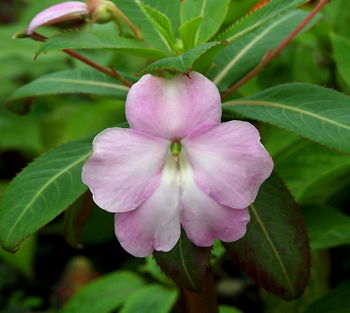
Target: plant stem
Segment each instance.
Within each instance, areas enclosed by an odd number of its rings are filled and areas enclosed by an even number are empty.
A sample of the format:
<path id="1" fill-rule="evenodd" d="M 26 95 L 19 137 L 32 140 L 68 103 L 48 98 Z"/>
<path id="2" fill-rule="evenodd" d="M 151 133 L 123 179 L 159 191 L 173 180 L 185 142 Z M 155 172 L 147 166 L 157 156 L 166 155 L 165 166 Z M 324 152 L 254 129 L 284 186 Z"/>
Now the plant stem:
<path id="1" fill-rule="evenodd" d="M 228 89 L 222 94 L 222 99 L 226 98 L 238 89 L 243 85 L 262 71 L 264 67 L 268 65 L 271 61 L 274 58 L 288 45 L 291 40 L 295 38 L 298 34 L 314 17 L 327 3 L 332 0 L 320 0 L 314 8 L 302 22 L 286 37 L 280 45 L 271 52 L 269 50 L 263 58 L 260 64 L 258 65 L 252 70 L 248 73 L 240 80 Z"/>
<path id="2" fill-rule="evenodd" d="M 116 79 L 123 84 L 128 87 L 132 87 L 132 83 L 126 79 L 121 76 L 115 69 L 105 67 L 96 63 L 90 59 L 72 50 L 68 49 L 63 49 L 62 51 L 76 59 L 77 59 L 82 62 L 99 71 Z M 34 32 L 31 37 L 33 39 L 37 41 L 45 42 L 48 38 L 35 32 Z"/>
<path id="3" fill-rule="evenodd" d="M 115 6 L 114 5 L 110 5 L 109 8 L 114 16 L 114 19 L 118 19 L 118 17 L 119 17 L 125 21 L 125 22 L 131 30 L 135 35 L 137 39 L 142 40 L 140 29 L 133 25 L 133 24 L 125 14 L 119 9 Z"/>
<path id="4" fill-rule="evenodd" d="M 185 299 L 186 311 L 188 313 L 218 313 L 218 305 L 217 298 L 214 281 L 213 276 L 211 270 L 208 270 L 204 279 L 202 292 L 200 293 L 193 292 L 186 289 L 182 289 L 183 295 L 184 301 Z"/>

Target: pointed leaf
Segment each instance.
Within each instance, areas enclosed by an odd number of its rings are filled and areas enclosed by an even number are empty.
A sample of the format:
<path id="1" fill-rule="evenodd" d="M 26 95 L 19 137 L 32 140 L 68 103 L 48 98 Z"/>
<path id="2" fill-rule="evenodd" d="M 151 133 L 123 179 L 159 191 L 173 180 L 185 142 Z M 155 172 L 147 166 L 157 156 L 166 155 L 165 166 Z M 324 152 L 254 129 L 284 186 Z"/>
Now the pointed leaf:
<path id="1" fill-rule="evenodd" d="M 133 294 L 128 298 L 120 311 L 120 313 L 159 313 L 169 313 L 174 305 L 176 301 L 177 297 L 177 290 L 173 289 L 168 289 L 163 287 L 159 285 L 150 285 L 139 290 Z"/>
<path id="2" fill-rule="evenodd" d="M 140 1 L 137 0 L 138 5 L 140 6 L 157 32 L 167 47 L 170 53 L 171 52 L 175 52 L 175 39 L 171 23 L 168 17 L 163 13 L 149 6 L 144 4 Z"/>
<path id="3" fill-rule="evenodd" d="M 198 29 L 194 34 L 194 47 L 207 41 L 214 36 L 219 29 L 224 20 L 229 8 L 229 0 L 186 0 L 181 3 L 181 22 L 184 23 L 189 21 L 197 17 L 203 17 L 202 21 Z"/>
<path id="4" fill-rule="evenodd" d="M 190 50 L 179 56 L 162 59 L 155 62 L 145 67 L 140 74 L 156 72 L 158 70 L 167 70 L 174 71 L 182 73 L 188 73 L 192 68 L 197 60 L 203 55 L 208 52 L 212 48 L 220 44 L 220 42 L 209 42 L 196 47 Z"/>
<path id="5" fill-rule="evenodd" d="M 306 0 L 273 0 L 268 3 L 258 10 L 257 10 L 251 14 L 247 15 L 231 26 L 228 29 L 218 36 L 218 40 L 226 40 L 231 42 L 240 38 L 257 29 L 266 23 L 277 17 L 302 4 L 308 1 Z"/>
<path id="6" fill-rule="evenodd" d="M 78 69 L 66 70 L 42 76 L 35 80 L 17 89 L 7 100 L 8 101 L 7 106 L 15 111 L 21 111 L 24 103 L 16 101 L 22 99 L 41 96 L 61 94 L 81 93 L 102 96 L 125 100 L 129 88 L 121 84 L 116 80 L 104 74 L 100 73 L 95 70 L 89 69 L 82 70 Z"/>
<path id="7" fill-rule="evenodd" d="M 196 35 L 198 31 L 201 24 L 203 18 L 199 16 L 186 22 L 179 27 L 179 33 L 183 43 L 184 48 L 185 52 L 195 47 L 195 43 Z"/>
<path id="8" fill-rule="evenodd" d="M 220 89 L 224 90 L 241 78 L 249 71 L 259 64 L 267 52 L 272 50 L 280 44 L 297 25 L 306 17 L 308 13 L 300 10 L 293 10 L 279 17 L 259 28 L 259 29 L 228 45 L 218 54 L 214 61 L 215 65 L 209 76 Z"/>
<path id="9" fill-rule="evenodd" d="M 82 313 L 80 312 L 89 313 L 110 313 L 122 305 L 126 299 L 142 288 L 145 284 L 140 277 L 133 273 L 125 271 L 120 271 L 111 273 L 93 281 L 78 291 L 66 304 L 60 312 L 61 313 Z"/>
<path id="10" fill-rule="evenodd" d="M 249 118 L 260 120 L 296 133 L 304 137 L 315 141 L 345 153 L 350 153 L 350 97 L 333 90 L 309 84 L 293 83 L 295 84 L 286 84 L 273 87 L 248 97 L 223 103 L 227 109 L 245 116 Z"/>
<path id="11" fill-rule="evenodd" d="M 250 207 L 251 221 L 248 225 L 246 234 L 241 240 L 231 243 L 223 243 L 235 263 L 251 277 L 262 287 L 268 291 L 285 300 L 291 300 L 301 296 L 307 284 L 310 273 L 310 254 L 307 235 L 303 218 L 300 211 L 292 197 L 282 182 L 274 174 L 262 186 L 256 200 Z"/>
<path id="12" fill-rule="evenodd" d="M 37 53 L 41 53 L 58 50 L 71 49 L 105 49 L 137 55 L 157 59 L 163 58 L 167 56 L 167 54 L 161 50 L 150 48 L 141 42 L 136 40 L 115 36 L 117 35 L 111 33 L 74 31 L 75 32 L 67 32 L 59 34 L 48 39 L 41 47 Z"/>
<path id="13" fill-rule="evenodd" d="M 91 153 L 91 138 L 71 142 L 54 149 L 43 155 L 37 159 L 23 170 L 10 184 L 8 188 L 5 192 L 0 202 L 0 243 L 7 251 L 15 251 L 21 242 L 33 233 L 56 217 L 83 193 L 87 188 L 81 181 L 81 170 L 83 164 Z"/>
<path id="14" fill-rule="evenodd" d="M 169 252 L 155 252 L 154 255 L 156 261 L 163 272 L 177 284 L 190 290 L 200 292 L 202 288 L 202 283 L 208 267 L 211 247 L 199 247 L 193 244 L 186 236 L 183 230 L 181 236 L 175 247 Z"/>

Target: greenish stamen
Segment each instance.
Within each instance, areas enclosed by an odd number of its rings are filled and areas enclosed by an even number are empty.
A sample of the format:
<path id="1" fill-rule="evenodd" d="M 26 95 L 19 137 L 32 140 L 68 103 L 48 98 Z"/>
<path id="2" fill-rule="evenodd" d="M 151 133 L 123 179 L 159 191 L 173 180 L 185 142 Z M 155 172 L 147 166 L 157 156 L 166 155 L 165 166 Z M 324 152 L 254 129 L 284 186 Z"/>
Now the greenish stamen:
<path id="1" fill-rule="evenodd" d="M 178 156 L 180 154 L 182 146 L 180 142 L 178 141 L 174 141 L 173 143 L 172 141 L 170 148 L 171 152 L 173 155 L 174 156 Z"/>

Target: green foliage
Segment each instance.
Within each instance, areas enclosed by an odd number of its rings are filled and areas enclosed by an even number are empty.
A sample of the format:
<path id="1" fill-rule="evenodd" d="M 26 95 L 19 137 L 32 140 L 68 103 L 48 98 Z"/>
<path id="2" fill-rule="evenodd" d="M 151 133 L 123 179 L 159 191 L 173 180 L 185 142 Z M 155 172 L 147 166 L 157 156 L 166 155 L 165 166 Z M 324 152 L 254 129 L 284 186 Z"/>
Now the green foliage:
<path id="1" fill-rule="evenodd" d="M 197 61 L 211 49 L 216 46 L 220 44 L 220 42 L 209 42 L 204 44 L 203 44 L 192 49 L 179 56 L 162 59 L 155 62 L 147 66 L 143 69 L 142 73 L 151 73 L 160 70 L 168 70 L 183 73 L 189 73 L 195 65 L 196 60 Z"/>
<path id="2" fill-rule="evenodd" d="M 280 15 L 287 12 L 287 11 L 296 7 L 301 4 L 306 2 L 308 0 L 273 0 L 267 4 L 260 9 L 240 19 L 221 34 L 219 35 L 218 40 L 226 40 L 231 42 L 240 38 L 259 28 L 260 27 L 271 20 Z"/>
<path id="3" fill-rule="evenodd" d="M 116 80 L 106 75 L 91 69 L 86 69 L 82 70 L 78 69 L 66 70 L 41 76 L 41 77 L 19 88 L 7 99 L 9 107 L 15 111 L 22 111 L 24 103 L 22 102 L 19 103 L 14 101 L 27 98 L 49 95 L 78 93 L 96 95 L 120 99 L 125 99 L 128 89 L 126 86 L 122 85 Z"/>
<path id="4" fill-rule="evenodd" d="M 143 290 L 145 283 L 141 278 L 132 272 L 122 271 L 118 271 L 106 275 L 90 283 L 81 289 L 80 289 L 78 293 L 70 299 L 60 312 L 63 313 L 78 313 L 82 312 L 89 313 L 109 313 L 121 306 L 126 301 L 136 294 L 139 290 Z"/>
<path id="5" fill-rule="evenodd" d="M 167 289 L 158 285 L 148 285 L 150 286 L 144 287 L 133 294 L 126 300 L 120 312 L 121 313 L 132 313 L 136 312 L 141 313 L 146 313 L 150 312 L 155 313 L 169 313 L 171 309 L 175 303 L 178 294 L 176 290 Z"/>
<path id="6" fill-rule="evenodd" d="M 149 6 L 144 4 L 140 1 L 137 1 L 138 5 L 140 6 L 155 29 L 167 47 L 170 53 L 171 52 L 175 52 L 175 39 L 171 23 L 169 19 L 166 15 L 159 11 Z"/>
<path id="7" fill-rule="evenodd" d="M 59 34 L 50 38 L 44 43 L 42 45 L 37 54 L 58 50 L 71 49 L 101 49 L 112 50 L 156 59 L 162 58 L 168 56 L 165 52 L 153 48 L 149 48 L 142 43 L 136 40 L 116 36 L 115 34 L 98 32 L 91 32 L 73 31 Z"/>
<path id="8" fill-rule="evenodd" d="M 335 288 L 335 289 L 325 296 L 309 306 L 305 311 L 305 313 L 349 313 L 350 301 L 349 295 L 350 289 L 350 281 L 346 281 L 340 285 Z"/>
<path id="9" fill-rule="evenodd" d="M 326 249 L 341 245 L 350 243 L 350 217 L 347 215 L 334 208 L 323 206 L 314 206 L 310 207 L 304 207 L 303 212 L 306 220 L 310 238 L 310 244 L 313 249 Z"/>
<path id="10" fill-rule="evenodd" d="M 23 0 L 14 11 L 10 0 L 0 4 L 0 35 L 2 42 L 0 53 L 0 97 L 10 109 L 27 115 L 17 116 L 0 108 L 0 242 L 8 250 L 14 251 L 23 240 L 44 226 L 40 234 L 25 241 L 15 255 L 0 249 L 0 312 L 53 311 L 72 295 L 61 311 L 69 313 L 80 312 L 178 312 L 183 304 L 178 298 L 177 286 L 200 292 L 203 278 L 209 266 L 213 267 L 220 300 L 225 299 L 227 306 L 220 305 L 219 313 L 258 312 L 280 313 L 347 312 L 348 282 L 332 290 L 333 285 L 345 279 L 349 266 L 350 220 L 348 212 L 350 177 L 350 105 L 348 95 L 350 88 L 349 38 L 350 4 L 348 0 L 332 1 L 308 25 L 256 78 L 243 86 L 226 101 L 224 107 L 224 120 L 239 119 L 255 119 L 265 146 L 273 157 L 276 171 L 290 191 L 274 176 L 264 183 L 256 201 L 250 208 L 251 219 L 246 236 L 239 241 L 225 246 L 239 267 L 270 293 L 258 293 L 245 276 L 230 268 L 229 258 L 221 242 L 216 241 L 214 247 L 202 248 L 194 246 L 183 234 L 175 249 L 167 253 L 159 252 L 145 261 L 129 257 L 117 245 L 113 228 L 113 216 L 96 207 L 80 178 L 82 165 L 90 153 L 92 139 L 94 134 L 125 120 L 125 99 L 129 89 L 117 80 L 95 70 L 61 52 L 65 49 L 83 50 L 76 52 L 107 68 L 113 68 L 133 83 L 137 80 L 136 73 L 150 73 L 166 77 L 171 76 L 168 72 L 191 75 L 190 70 L 198 71 L 210 78 L 223 92 L 260 63 L 265 55 L 283 41 L 307 15 L 315 3 L 302 6 L 307 0 L 274 0 L 252 13 L 246 14 L 259 0 L 112 0 L 140 32 L 142 38 L 138 41 L 123 18 L 102 25 L 71 23 L 38 28 L 49 39 L 43 44 L 28 39 L 12 40 L 11 35 L 26 28 L 32 16 L 60 0 Z M 80 271 L 56 281 L 61 274 L 62 262 L 69 262 L 79 251 L 65 248 L 61 235 L 75 248 L 86 248 L 82 251 L 97 268 L 102 277 L 76 291 L 87 282 L 84 272 Z M 303 219 L 290 193 L 301 206 L 312 248 L 311 278 L 305 289 L 310 268 L 308 244 Z M 228 298 L 220 287 L 227 279 L 239 287 Z M 53 285 L 64 285 L 64 294 L 51 293 Z M 22 164 L 41 154 L 38 158 L 20 172 Z M 33 61 L 38 48 L 40 53 L 52 52 Z M 52 220 L 65 210 L 65 218 Z M 294 81 L 308 82 L 312 84 L 290 84 Z M 77 139 L 47 152 L 50 148 Z M 14 22 L 6 26 L 7 16 Z M 119 270 L 110 274 L 102 274 L 115 269 Z"/>
<path id="11" fill-rule="evenodd" d="M 202 247 L 198 247 L 191 242 L 182 231 L 181 237 L 175 247 L 171 251 L 166 253 L 157 251 L 153 254 L 157 263 L 165 274 L 172 279 L 175 283 L 185 287 L 190 290 L 198 292 L 202 290 L 202 283 L 207 270 L 210 254 L 210 248 Z"/>
<path id="12" fill-rule="evenodd" d="M 238 80 L 245 74 L 259 64 L 262 60 L 265 54 L 273 49 L 306 17 L 307 13 L 300 10 L 294 10 L 277 18 L 261 27 L 257 30 L 225 47 L 218 55 L 215 60 L 215 66 L 210 73 L 210 78 L 218 85 L 220 89 L 225 90 Z"/>
<path id="13" fill-rule="evenodd" d="M 194 41 L 193 39 L 194 46 L 201 44 L 209 40 L 216 34 L 224 20 L 225 17 L 228 11 L 229 0 L 186 0 L 181 3 L 181 23 L 184 24 L 194 19 L 199 17 L 201 18 L 200 25 L 193 30 Z"/>
<path id="14" fill-rule="evenodd" d="M 224 244 L 233 261 L 262 287 L 271 293 L 276 295 L 285 300 L 291 300 L 300 297 L 304 291 L 309 279 L 310 269 L 310 259 L 307 235 L 302 216 L 300 211 L 284 184 L 273 174 L 262 186 L 255 202 L 249 207 L 251 216 L 251 220 L 247 227 L 247 232 L 245 236 L 237 242 L 225 243 Z"/>
<path id="15" fill-rule="evenodd" d="M 33 233 L 49 222 L 57 216 L 82 194 L 87 188 L 81 181 L 80 177 L 82 166 L 91 152 L 91 137 L 66 144 L 52 150 L 37 159 L 22 171 L 11 183 L 1 199 L 0 206 L 0 243 L 7 251 L 15 251 L 21 242 Z"/>
<path id="16" fill-rule="evenodd" d="M 187 21 L 180 26 L 179 29 L 179 33 L 182 40 L 184 50 L 187 51 L 195 47 L 196 34 L 197 34 L 202 21 L 203 17 L 199 16 Z"/>
<path id="17" fill-rule="evenodd" d="M 219 308 L 219 313 L 242 313 L 242 311 L 241 311 L 236 308 L 225 305 L 221 305 Z"/>
<path id="18" fill-rule="evenodd" d="M 350 40 L 334 33 L 331 33 L 330 37 L 332 42 L 334 59 L 336 63 L 337 67 L 337 69 L 342 78 L 346 83 L 349 87 L 350 85 L 350 62 L 349 58 L 350 44 Z"/>
<path id="19" fill-rule="evenodd" d="M 228 106 L 228 109 L 247 117 L 263 121 L 294 132 L 307 138 L 318 142 L 345 153 L 350 153 L 350 148 L 349 144 L 350 136 L 350 98 L 336 91 L 312 85 L 296 83 L 277 86 L 263 91 L 251 96 L 236 100 L 226 102 L 222 105 Z"/>

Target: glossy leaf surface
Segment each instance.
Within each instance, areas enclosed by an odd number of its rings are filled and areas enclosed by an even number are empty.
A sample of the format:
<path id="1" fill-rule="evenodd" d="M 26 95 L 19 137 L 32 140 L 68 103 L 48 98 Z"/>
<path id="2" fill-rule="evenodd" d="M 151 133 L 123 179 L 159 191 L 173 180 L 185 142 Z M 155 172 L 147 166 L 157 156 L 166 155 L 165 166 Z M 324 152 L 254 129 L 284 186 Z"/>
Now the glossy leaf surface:
<path id="1" fill-rule="evenodd" d="M 251 221 L 248 225 L 246 234 L 240 241 L 224 244 L 233 261 L 262 287 L 271 293 L 285 300 L 291 300 L 301 296 L 307 284 L 310 273 L 310 254 L 307 234 L 303 218 L 300 211 L 292 197 L 280 179 L 273 175 L 262 185 L 256 200 L 250 207 Z"/>

